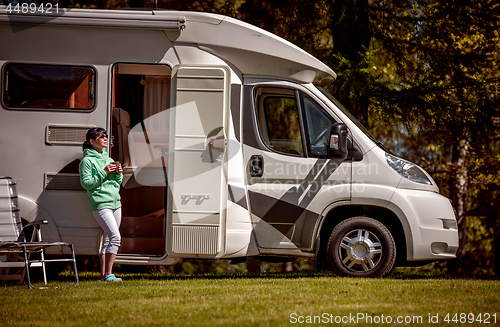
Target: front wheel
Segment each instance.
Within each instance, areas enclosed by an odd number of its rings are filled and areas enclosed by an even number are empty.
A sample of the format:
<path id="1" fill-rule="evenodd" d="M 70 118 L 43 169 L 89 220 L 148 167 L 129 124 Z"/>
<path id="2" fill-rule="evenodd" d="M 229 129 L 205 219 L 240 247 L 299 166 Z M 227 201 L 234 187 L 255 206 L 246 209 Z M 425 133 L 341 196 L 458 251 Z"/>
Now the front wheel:
<path id="1" fill-rule="evenodd" d="M 386 276 L 393 270 L 396 257 L 396 248 L 394 239 L 388 229 L 381 223 L 374 219 L 366 217 L 353 217 L 340 222 L 333 230 L 328 240 L 326 250 L 329 267 L 335 272 L 343 276 L 360 277 L 377 277 L 381 278 Z"/>

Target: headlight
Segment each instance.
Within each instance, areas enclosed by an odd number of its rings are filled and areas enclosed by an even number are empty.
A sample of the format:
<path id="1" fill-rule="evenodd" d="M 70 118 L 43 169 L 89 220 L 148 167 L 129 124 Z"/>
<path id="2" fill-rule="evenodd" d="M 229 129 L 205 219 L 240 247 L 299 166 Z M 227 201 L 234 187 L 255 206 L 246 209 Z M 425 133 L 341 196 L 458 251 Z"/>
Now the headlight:
<path id="1" fill-rule="evenodd" d="M 412 181 L 419 183 L 431 185 L 433 184 L 421 168 L 415 164 L 396 157 L 386 153 L 386 159 L 388 164 L 392 168 L 402 176 Z"/>

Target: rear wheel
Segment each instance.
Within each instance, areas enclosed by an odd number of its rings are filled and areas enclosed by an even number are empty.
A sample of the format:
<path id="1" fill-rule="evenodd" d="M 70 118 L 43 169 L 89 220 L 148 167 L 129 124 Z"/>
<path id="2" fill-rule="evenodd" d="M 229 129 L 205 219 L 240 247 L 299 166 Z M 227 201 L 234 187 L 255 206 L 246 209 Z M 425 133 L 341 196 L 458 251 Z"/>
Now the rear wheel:
<path id="1" fill-rule="evenodd" d="M 396 249 L 395 242 L 389 230 L 381 223 L 374 219 L 366 217 L 354 217 L 345 220 L 338 224 L 333 230 L 327 243 L 327 259 L 330 269 L 343 276 L 360 277 L 383 277 L 389 274 L 393 270 L 396 257 Z"/>

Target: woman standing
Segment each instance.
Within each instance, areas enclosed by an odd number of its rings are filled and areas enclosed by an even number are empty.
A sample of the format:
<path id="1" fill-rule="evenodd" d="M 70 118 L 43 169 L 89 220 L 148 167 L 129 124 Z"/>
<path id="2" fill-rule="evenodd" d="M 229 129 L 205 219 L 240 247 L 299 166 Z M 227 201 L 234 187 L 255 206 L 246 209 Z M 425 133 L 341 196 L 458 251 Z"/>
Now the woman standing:
<path id="1" fill-rule="evenodd" d="M 89 130 L 86 135 L 86 140 L 83 144 L 84 155 L 79 167 L 80 179 L 82 187 L 87 191 L 88 199 L 91 205 L 92 212 L 94 216 L 104 232 L 100 257 L 101 270 L 100 275 L 100 281 L 122 282 L 122 278 L 117 278 L 112 272 L 113 265 L 119 248 L 121 243 L 121 236 L 119 231 L 119 227 L 121 222 L 121 205 L 119 192 L 121 183 L 123 178 L 121 165 L 109 157 L 107 152 L 108 138 L 105 129 L 96 127 Z"/>

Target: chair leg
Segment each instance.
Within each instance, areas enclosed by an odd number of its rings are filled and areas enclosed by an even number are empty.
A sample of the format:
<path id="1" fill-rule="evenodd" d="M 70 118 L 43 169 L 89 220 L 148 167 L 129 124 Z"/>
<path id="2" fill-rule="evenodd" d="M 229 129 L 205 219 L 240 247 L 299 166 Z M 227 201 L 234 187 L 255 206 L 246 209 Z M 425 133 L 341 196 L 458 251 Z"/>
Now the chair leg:
<path id="1" fill-rule="evenodd" d="M 23 283 L 26 273 L 27 268 L 25 268 L 27 267 L 23 268 L 20 279 L 19 284 L 21 285 Z"/>
<path id="2" fill-rule="evenodd" d="M 79 280 L 77 266 L 76 257 L 73 244 L 67 244 L 63 244 L 69 246 L 72 254 L 72 259 L 58 259 L 46 260 L 44 255 L 43 250 L 35 250 L 36 252 L 40 252 L 40 260 L 34 260 L 33 264 L 36 263 L 36 267 L 41 267 L 43 275 L 44 283 L 47 284 L 45 265 L 45 262 L 55 262 L 62 261 L 69 262 L 67 261 L 73 262 L 73 267 L 75 275 L 75 286 L 79 285 Z M 24 257 L 24 261 L 23 276 L 20 282 L 22 283 L 25 274 L 27 278 L 29 288 L 33 289 L 34 287 L 31 281 L 30 268 L 30 256 L 31 252 L 28 248 L 30 243 L 21 244 L 23 251 Z"/>
<path id="3" fill-rule="evenodd" d="M 46 273 L 45 264 L 44 249 L 41 249 L 40 251 L 40 255 L 42 271 L 42 276 L 45 286 L 47 283 L 47 277 Z M 38 241 L 42 241 L 41 229 L 39 227 L 36 231 L 36 236 L 37 234 Z"/>
<path id="4" fill-rule="evenodd" d="M 45 264 L 44 250 L 43 249 L 40 251 L 41 265 L 42 271 L 42 275 L 43 281 L 46 286 L 47 282 L 47 278 Z"/>
<path id="5" fill-rule="evenodd" d="M 30 277 L 29 266 L 28 254 L 25 246 L 23 246 L 23 250 L 25 261 L 25 268 L 26 274 L 28 281 L 28 285 L 30 289 L 34 288 L 32 284 L 31 283 Z"/>
<path id="6" fill-rule="evenodd" d="M 76 279 L 75 286 L 79 285 L 79 281 L 77 269 L 77 266 L 75 254 L 73 244 L 69 244 L 72 254 L 74 269 L 75 277 Z"/>

